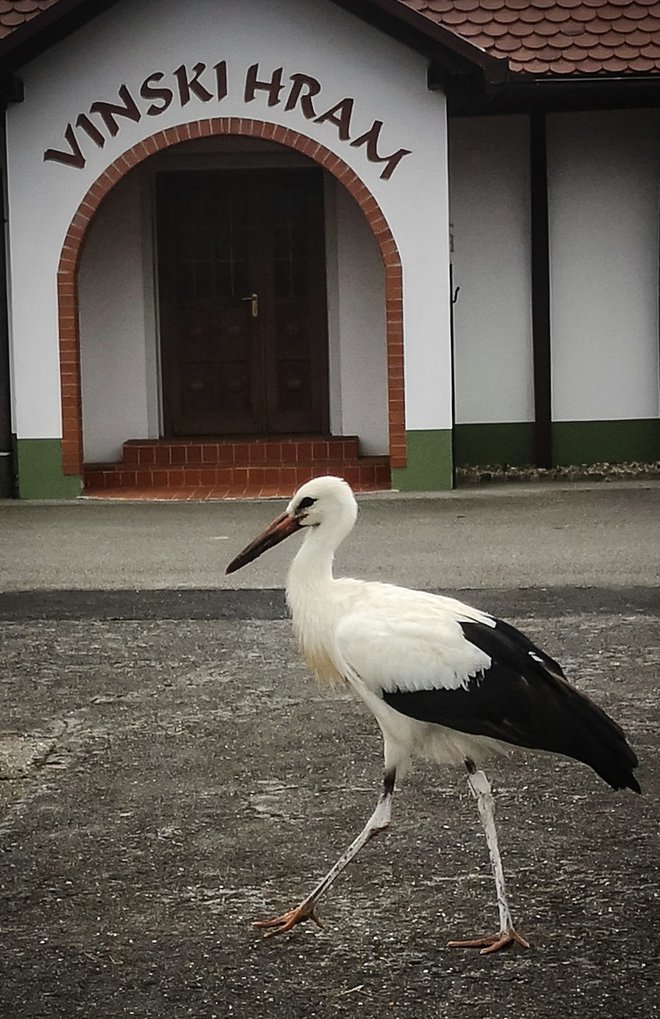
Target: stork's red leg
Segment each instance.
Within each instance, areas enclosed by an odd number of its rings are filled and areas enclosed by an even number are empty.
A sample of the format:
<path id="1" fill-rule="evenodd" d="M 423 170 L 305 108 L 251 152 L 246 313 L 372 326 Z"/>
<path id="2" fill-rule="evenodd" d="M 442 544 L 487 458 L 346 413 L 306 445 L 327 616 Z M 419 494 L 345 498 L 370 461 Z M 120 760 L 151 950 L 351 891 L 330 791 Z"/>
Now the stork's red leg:
<path id="1" fill-rule="evenodd" d="M 289 931 L 299 923 L 311 918 L 319 928 L 323 926 L 315 912 L 316 902 L 369 840 L 389 825 L 391 817 L 391 802 L 395 785 L 395 769 L 386 771 L 384 778 L 384 787 L 375 810 L 364 828 L 306 899 L 293 909 L 279 916 L 270 919 L 253 922 L 253 926 L 264 931 L 264 937 L 269 938 Z"/>

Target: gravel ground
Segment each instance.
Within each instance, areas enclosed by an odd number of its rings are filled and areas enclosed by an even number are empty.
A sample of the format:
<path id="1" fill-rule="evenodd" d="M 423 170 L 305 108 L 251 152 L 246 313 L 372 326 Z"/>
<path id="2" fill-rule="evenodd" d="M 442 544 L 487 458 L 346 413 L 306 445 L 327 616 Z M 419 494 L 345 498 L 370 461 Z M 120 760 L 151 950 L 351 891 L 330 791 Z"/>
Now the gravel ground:
<path id="1" fill-rule="evenodd" d="M 458 468 L 456 472 L 456 479 L 459 484 L 483 484 L 489 482 L 564 482 L 587 481 L 591 482 L 652 479 L 660 479 L 660 460 L 652 462 L 599 463 L 547 468 L 539 468 L 534 466 L 480 465 Z"/>

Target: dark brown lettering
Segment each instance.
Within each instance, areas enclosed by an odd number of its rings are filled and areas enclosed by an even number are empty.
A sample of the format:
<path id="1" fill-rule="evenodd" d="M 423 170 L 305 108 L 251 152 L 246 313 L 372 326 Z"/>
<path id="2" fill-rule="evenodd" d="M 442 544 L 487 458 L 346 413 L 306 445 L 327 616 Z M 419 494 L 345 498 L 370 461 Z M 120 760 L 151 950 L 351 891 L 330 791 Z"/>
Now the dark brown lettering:
<path id="1" fill-rule="evenodd" d="M 308 119 L 315 119 L 317 115 L 312 102 L 312 97 L 318 95 L 321 90 L 321 86 L 318 80 L 308 75 L 296 73 L 290 76 L 292 83 L 291 89 L 284 108 L 287 111 L 294 108 L 299 101 L 303 115 Z M 303 89 L 307 90 L 303 94 Z"/>
<path id="2" fill-rule="evenodd" d="M 98 113 L 101 117 L 107 130 L 112 137 L 116 136 L 119 130 L 117 118 L 122 117 L 135 122 L 141 121 L 141 114 L 126 85 L 122 85 L 118 91 L 119 96 L 123 105 L 101 101 L 93 102 L 90 108 L 90 113 Z"/>
<path id="3" fill-rule="evenodd" d="M 378 152 L 378 142 L 383 122 L 376 120 L 368 131 L 351 142 L 352 147 L 366 146 L 366 153 L 368 161 L 387 164 L 380 175 L 381 179 L 389 179 L 403 157 L 409 154 L 412 150 L 400 149 L 388 156 L 380 156 Z"/>
<path id="4" fill-rule="evenodd" d="M 52 161 L 76 168 L 84 168 L 86 161 L 83 155 L 79 144 L 75 136 L 73 125 L 68 124 L 64 134 L 65 139 L 70 148 L 69 152 L 49 148 L 44 152 L 43 161 Z"/>
<path id="5" fill-rule="evenodd" d="M 213 98 L 212 94 L 199 80 L 200 76 L 206 69 L 206 64 L 199 62 L 193 66 L 193 75 L 190 79 L 185 65 L 182 65 L 173 72 L 177 79 L 181 106 L 185 106 L 190 100 L 193 93 L 200 101 L 207 102 Z"/>
<path id="6" fill-rule="evenodd" d="M 98 147 L 103 148 L 105 144 L 106 140 L 104 136 L 86 114 L 80 114 L 76 120 L 76 127 L 82 129 Z"/>
<path id="7" fill-rule="evenodd" d="M 315 123 L 321 123 L 328 122 L 334 124 L 338 129 L 338 135 L 339 139 L 345 141 L 349 139 L 350 133 L 350 124 L 354 103 L 353 98 L 346 98 L 341 101 L 316 118 Z"/>
<path id="8" fill-rule="evenodd" d="M 354 98 L 346 97 L 319 114 L 314 104 L 322 90 L 320 82 L 311 75 L 295 73 L 289 76 L 290 86 L 284 109 L 288 111 L 299 108 L 305 118 L 319 124 L 332 124 L 337 130 L 339 139 L 356 148 L 364 147 L 367 161 L 384 165 L 379 176 L 386 181 L 390 178 L 403 158 L 412 152 L 402 147 L 389 154 L 382 154 L 379 150 L 383 121 L 375 120 L 367 131 L 350 141 L 351 125 L 355 103 Z M 138 123 L 143 116 L 126 84 L 118 88 L 118 102 L 96 101 L 90 106 L 89 114 L 79 114 L 73 124 L 67 124 L 63 137 L 68 148 L 44 150 L 43 159 L 76 168 L 84 168 L 86 164 L 77 133 L 82 132 L 99 148 L 105 147 L 107 137 L 89 116 L 96 113 L 101 119 L 107 135 L 114 137 L 118 134 L 122 118 Z M 181 107 L 185 107 L 193 97 L 207 104 L 215 96 L 201 79 L 205 72 L 215 75 L 215 94 L 219 102 L 228 95 L 227 60 L 222 60 L 208 68 L 202 61 L 197 63 L 189 70 L 184 63 L 173 72 L 177 85 L 170 87 L 162 84 L 166 74 L 160 71 L 152 72 L 143 80 L 139 90 L 139 97 L 149 103 L 144 114 L 151 117 L 164 113 L 173 103 L 177 89 Z M 284 88 L 282 67 L 275 68 L 269 78 L 259 78 L 259 62 L 247 68 L 244 90 L 244 102 L 249 103 L 255 100 L 259 92 L 266 93 L 269 108 L 278 105 Z"/>
<path id="9" fill-rule="evenodd" d="M 259 66 L 257 62 L 249 67 L 246 76 L 244 96 L 245 102 L 251 102 L 256 98 L 255 93 L 258 91 L 264 91 L 268 93 L 268 107 L 279 104 L 279 97 L 283 87 L 282 80 L 283 68 L 279 67 L 273 73 L 270 81 L 260 80 L 257 77 Z"/>
<path id="10" fill-rule="evenodd" d="M 174 97 L 172 90 L 166 87 L 154 87 L 154 84 L 160 82 L 164 76 L 164 72 L 154 72 L 144 79 L 140 89 L 140 96 L 146 100 L 155 100 L 145 111 L 148 116 L 154 116 L 163 112 L 168 109 L 172 102 Z"/>
<path id="11" fill-rule="evenodd" d="M 228 93 L 227 74 L 227 62 L 224 60 L 216 64 L 214 68 L 216 75 L 217 99 L 221 100 L 226 97 Z"/>

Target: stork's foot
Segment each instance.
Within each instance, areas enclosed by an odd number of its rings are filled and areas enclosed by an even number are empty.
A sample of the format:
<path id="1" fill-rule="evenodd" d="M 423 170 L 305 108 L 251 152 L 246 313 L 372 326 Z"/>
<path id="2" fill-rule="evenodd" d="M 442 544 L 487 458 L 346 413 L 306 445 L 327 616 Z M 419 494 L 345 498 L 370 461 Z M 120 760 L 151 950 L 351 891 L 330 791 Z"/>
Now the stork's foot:
<path id="1" fill-rule="evenodd" d="M 297 907 L 279 916 L 270 919 L 253 922 L 252 926 L 258 929 L 264 930 L 264 938 L 271 938 L 289 931 L 300 922 L 310 919 L 322 930 L 323 926 L 315 911 L 314 904 L 303 903 Z"/>
<path id="2" fill-rule="evenodd" d="M 515 930 L 511 929 L 494 934 L 467 940 L 454 940 L 448 942 L 448 947 L 455 948 L 476 948 L 480 949 L 480 954 L 484 955 L 493 953 L 500 950 L 511 947 L 514 943 L 524 948 L 530 948 L 529 943 L 519 934 Z"/>

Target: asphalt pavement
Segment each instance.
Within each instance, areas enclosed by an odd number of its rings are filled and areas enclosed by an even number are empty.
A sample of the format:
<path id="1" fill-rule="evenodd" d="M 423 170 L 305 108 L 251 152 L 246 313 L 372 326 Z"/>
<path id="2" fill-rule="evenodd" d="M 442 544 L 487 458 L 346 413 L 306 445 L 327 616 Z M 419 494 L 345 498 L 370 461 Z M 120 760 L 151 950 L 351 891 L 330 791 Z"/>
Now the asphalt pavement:
<path id="1" fill-rule="evenodd" d="M 263 942 L 249 922 L 297 903 L 356 833 L 374 806 L 380 781 L 381 747 L 377 727 L 342 690 L 319 688 L 307 675 L 294 646 L 281 592 L 295 538 L 229 579 L 223 566 L 281 507 L 281 503 L 147 504 L 0 504 L 0 706 L 0 1016 L 4 1019 L 239 1017 L 246 1019 L 358 1016 L 368 1019 L 549 1019 L 570 1014 L 590 1019 L 659 1016 L 660 956 L 658 697 L 660 650 L 660 485 L 649 481 L 573 486 L 512 486 L 414 498 L 363 497 L 359 525 L 337 558 L 337 571 L 455 593 L 514 622 L 562 662 L 572 680 L 620 720 L 639 756 L 643 796 L 613 792 L 583 765 L 557 758 L 521 754 L 492 765 L 504 862 L 516 923 L 533 947 L 486 957 L 445 947 L 448 939 L 494 929 L 497 913 L 484 838 L 462 773 L 420 763 L 395 799 L 393 828 L 367 848 L 320 905 L 324 931 L 306 924 L 285 937 Z"/>

